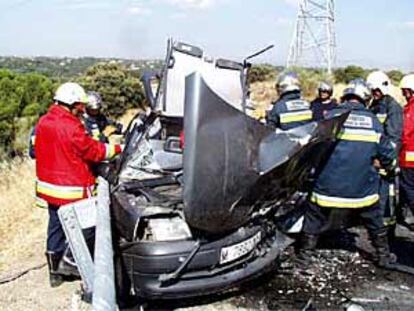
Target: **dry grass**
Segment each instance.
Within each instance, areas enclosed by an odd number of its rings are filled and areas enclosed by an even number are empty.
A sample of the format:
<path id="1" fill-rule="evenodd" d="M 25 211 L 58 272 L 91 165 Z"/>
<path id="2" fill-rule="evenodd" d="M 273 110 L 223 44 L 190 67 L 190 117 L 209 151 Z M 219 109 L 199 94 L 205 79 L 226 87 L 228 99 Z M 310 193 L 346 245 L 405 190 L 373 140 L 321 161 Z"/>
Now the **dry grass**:
<path id="1" fill-rule="evenodd" d="M 47 210 L 36 208 L 33 206 L 34 202 L 34 187 L 35 173 L 34 162 L 30 160 L 22 160 L 18 159 L 0 167 L 0 206 L 1 210 L 0 219 L 0 271 L 19 265 L 19 263 L 28 261 L 34 257 L 38 258 L 39 254 L 43 254 L 45 246 L 46 227 L 47 219 Z"/>
<path id="2" fill-rule="evenodd" d="M 255 106 L 255 110 L 253 116 L 259 119 L 265 117 L 265 112 L 268 108 L 271 102 L 277 98 L 277 94 L 274 85 L 274 81 L 267 81 L 265 82 L 261 82 L 255 83 L 251 85 L 251 99 Z"/>
<path id="3" fill-rule="evenodd" d="M 127 111 L 118 121 L 124 125 L 124 129 L 126 129 L 126 128 L 130 122 L 134 117 L 140 110 L 141 109 L 131 109 Z"/>

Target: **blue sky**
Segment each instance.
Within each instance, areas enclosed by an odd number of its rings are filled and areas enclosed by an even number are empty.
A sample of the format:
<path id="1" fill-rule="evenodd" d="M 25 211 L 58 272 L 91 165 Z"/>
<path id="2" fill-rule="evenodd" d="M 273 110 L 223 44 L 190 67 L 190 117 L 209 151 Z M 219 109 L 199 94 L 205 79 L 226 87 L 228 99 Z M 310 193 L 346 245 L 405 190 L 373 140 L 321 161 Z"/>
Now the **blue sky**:
<path id="1" fill-rule="evenodd" d="M 273 42 L 277 48 L 257 60 L 280 64 L 285 63 L 296 17 L 297 0 L 36 0 L 0 0 L 0 55 L 35 56 L 39 55 L 56 56 L 94 56 L 140 58 L 160 58 L 164 56 L 166 40 L 169 36 L 204 47 L 213 55 L 237 59 Z M 414 71 L 414 0 L 336 0 L 337 65 L 358 64 L 369 67 L 386 68 L 401 68 L 407 71 Z"/>

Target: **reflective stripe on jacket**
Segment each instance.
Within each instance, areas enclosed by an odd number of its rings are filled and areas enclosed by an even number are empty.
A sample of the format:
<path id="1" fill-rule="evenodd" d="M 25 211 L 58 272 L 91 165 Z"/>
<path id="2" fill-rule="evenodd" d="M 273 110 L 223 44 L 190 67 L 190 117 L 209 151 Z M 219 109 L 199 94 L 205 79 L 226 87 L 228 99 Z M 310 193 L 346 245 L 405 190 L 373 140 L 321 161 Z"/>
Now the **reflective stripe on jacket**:
<path id="1" fill-rule="evenodd" d="M 272 108 L 267 117 L 267 123 L 275 127 L 283 130 L 287 130 L 303 125 L 312 121 L 312 112 L 310 109 L 310 104 L 306 101 L 301 98 L 300 92 L 290 92 L 283 95 L 274 103 Z"/>
<path id="2" fill-rule="evenodd" d="M 36 126 L 36 142 L 35 147 L 37 180 L 36 191 L 38 196 L 50 203 L 58 206 L 85 198 L 91 196 L 95 183 L 95 178 L 91 169 L 91 164 L 108 159 L 121 152 L 121 147 L 117 145 L 104 144 L 94 140 L 86 134 L 85 128 L 79 119 L 64 108 L 58 105 L 52 105 L 46 115 L 41 118 Z"/>
<path id="3" fill-rule="evenodd" d="M 403 168 L 414 168 L 414 98 L 413 96 L 404 108 L 403 113 L 404 113 L 403 120 L 403 131 L 402 135 L 401 148 L 399 158 L 400 166 Z"/>
<path id="4" fill-rule="evenodd" d="M 317 170 L 315 183 L 310 196 L 310 200 L 321 207 L 334 208 L 360 208 L 372 206 L 379 200 L 379 176 L 373 165 L 373 160 L 377 158 L 386 169 L 395 166 L 396 153 L 389 139 L 384 136 L 382 127 L 378 119 L 361 104 L 357 103 L 346 103 L 328 113 L 327 118 L 350 110 L 351 112 L 338 135 L 338 140 L 333 147 L 331 156 Z"/>

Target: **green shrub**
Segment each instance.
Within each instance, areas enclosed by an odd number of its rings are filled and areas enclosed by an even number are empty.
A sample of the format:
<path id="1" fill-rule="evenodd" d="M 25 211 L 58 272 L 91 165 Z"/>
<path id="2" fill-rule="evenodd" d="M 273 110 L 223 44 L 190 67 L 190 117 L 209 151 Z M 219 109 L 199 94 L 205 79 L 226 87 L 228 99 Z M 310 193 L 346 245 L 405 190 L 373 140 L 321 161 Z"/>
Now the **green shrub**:
<path id="1" fill-rule="evenodd" d="M 351 81 L 352 80 L 359 78 L 366 79 L 368 72 L 369 71 L 359 66 L 351 65 L 344 68 L 338 68 L 334 70 L 333 75 L 334 73 L 335 82 L 338 83 L 347 83 Z"/>
<path id="2" fill-rule="evenodd" d="M 398 86 L 400 82 L 404 75 L 404 73 L 399 70 L 390 70 L 392 71 L 388 71 L 387 74 L 391 80 L 394 85 Z"/>
<path id="3" fill-rule="evenodd" d="M 261 64 L 257 65 L 253 65 L 250 70 L 249 73 L 249 83 L 261 82 L 271 80 L 276 78 L 277 72 L 276 68 L 274 66 L 266 64 Z"/>
<path id="4" fill-rule="evenodd" d="M 99 63 L 89 68 L 84 75 L 79 78 L 78 81 L 87 91 L 94 91 L 99 92 L 102 97 L 103 103 L 103 108 L 104 112 L 113 117 L 117 118 L 123 115 L 127 109 L 141 107 L 144 105 L 144 95 L 142 83 L 124 66 L 115 62 L 111 62 L 109 63 Z"/>
<path id="5" fill-rule="evenodd" d="M 333 82 L 331 77 L 324 71 L 318 69 L 306 68 L 292 68 L 288 70 L 297 73 L 301 82 L 302 92 L 303 95 L 306 99 L 311 100 L 316 97 L 318 85 L 322 81 Z"/>
<path id="6" fill-rule="evenodd" d="M 53 82 L 45 76 L 37 74 L 22 74 L 14 73 L 8 70 L 0 70 L 0 145 L 1 153 L 11 156 L 23 154 L 27 146 L 23 146 L 23 144 L 16 144 L 18 138 L 22 132 L 27 132 L 40 115 L 44 113 L 52 101 L 52 95 L 55 87 Z M 22 122 L 23 118 L 26 121 Z"/>

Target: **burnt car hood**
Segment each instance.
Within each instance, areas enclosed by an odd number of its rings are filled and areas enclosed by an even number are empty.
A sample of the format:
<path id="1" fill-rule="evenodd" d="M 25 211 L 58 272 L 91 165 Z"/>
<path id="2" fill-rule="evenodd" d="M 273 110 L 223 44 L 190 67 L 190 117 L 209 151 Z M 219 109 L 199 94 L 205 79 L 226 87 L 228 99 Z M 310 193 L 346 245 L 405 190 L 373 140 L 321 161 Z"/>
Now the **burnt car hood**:
<path id="1" fill-rule="evenodd" d="M 290 131 L 277 133 L 271 128 L 244 114 L 227 103 L 210 89 L 200 74 L 194 73 L 186 78 L 186 89 L 184 123 L 185 142 L 183 167 L 184 171 L 184 188 L 183 195 L 185 220 L 194 228 L 213 234 L 218 234 L 235 229 L 249 220 L 253 212 L 269 202 L 277 204 L 289 199 L 291 195 L 301 187 L 308 178 L 310 170 L 321 162 L 324 157 L 328 155 L 339 129 L 346 118 L 347 114 L 319 123 L 313 122 Z"/>

